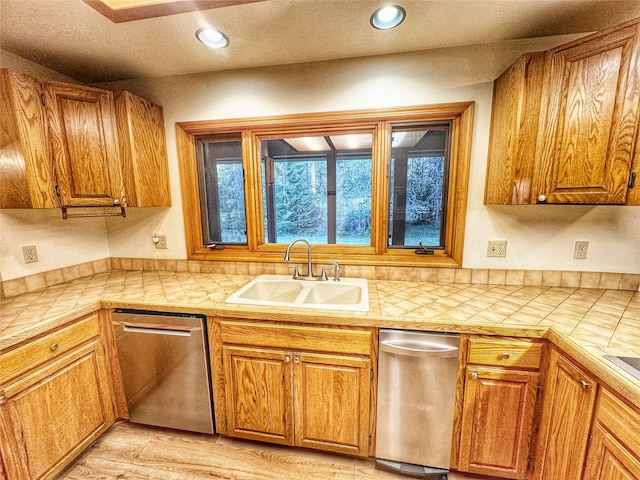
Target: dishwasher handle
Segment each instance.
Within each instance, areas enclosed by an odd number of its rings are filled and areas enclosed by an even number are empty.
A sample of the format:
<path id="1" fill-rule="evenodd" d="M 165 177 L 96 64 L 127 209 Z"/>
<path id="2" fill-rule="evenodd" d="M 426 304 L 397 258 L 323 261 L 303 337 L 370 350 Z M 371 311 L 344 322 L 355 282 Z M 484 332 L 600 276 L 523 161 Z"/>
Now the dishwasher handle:
<path id="1" fill-rule="evenodd" d="M 153 327 L 147 327 L 130 325 L 122 324 L 124 332 L 136 333 L 149 334 L 159 335 L 180 336 L 186 337 L 192 335 L 192 331 L 189 329 L 174 329 Z M 198 328 L 193 330 L 199 330 Z"/>
<path id="2" fill-rule="evenodd" d="M 425 343 L 415 342 L 405 342 L 402 344 L 397 344 L 390 341 L 382 341 L 380 344 L 380 351 L 393 354 L 408 356 L 419 356 L 445 358 L 458 357 L 458 347 L 444 344 Z"/>

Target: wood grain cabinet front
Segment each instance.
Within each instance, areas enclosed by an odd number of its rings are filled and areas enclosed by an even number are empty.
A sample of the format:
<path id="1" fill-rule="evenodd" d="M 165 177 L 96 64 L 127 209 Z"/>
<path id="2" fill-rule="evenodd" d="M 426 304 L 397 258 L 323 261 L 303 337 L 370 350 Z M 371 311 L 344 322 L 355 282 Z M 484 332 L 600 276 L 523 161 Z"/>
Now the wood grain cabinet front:
<path id="1" fill-rule="evenodd" d="M 609 391 L 603 388 L 599 395 L 588 449 L 583 478 L 591 480 L 628 480 L 640 478 L 640 412 L 632 408 Z"/>
<path id="2" fill-rule="evenodd" d="M 237 321 L 222 319 L 217 330 L 222 336 L 219 350 L 220 359 L 212 358 L 216 391 L 224 390 L 224 397 L 216 396 L 216 422 L 222 415 L 225 420 L 221 424 L 222 433 L 238 437 L 364 456 L 370 454 L 371 415 L 373 388 L 373 367 L 371 358 L 373 335 L 371 330 Z M 221 370 L 223 374 L 219 376 L 214 373 Z M 341 337 L 345 342 L 334 342 Z"/>
<path id="3" fill-rule="evenodd" d="M 114 101 L 112 92 L 79 85 L 55 82 L 44 82 L 44 97 L 50 143 L 55 164 L 61 205 L 72 207 L 84 207 L 126 205 L 123 180 L 119 154 Z"/>
<path id="4" fill-rule="evenodd" d="M 127 205 L 131 207 L 152 207 L 171 206 L 171 202 L 163 111 L 161 107 L 130 92 L 123 91 L 115 94 L 115 104 L 121 162 L 123 171 Z"/>
<path id="5" fill-rule="evenodd" d="M 468 346 L 462 413 L 458 466 L 461 471 L 514 479 L 524 479 L 529 467 L 530 448 L 533 432 L 539 382 L 539 370 L 543 347 L 542 342 L 501 338 L 471 337 L 464 340 Z"/>
<path id="6" fill-rule="evenodd" d="M 0 153 L 2 160 L 0 167 L 0 208 L 53 208 L 59 206 L 59 201 L 55 191 L 55 173 L 47 134 L 45 113 L 42 106 L 42 86 L 40 82 L 29 76 L 7 69 L 0 69 Z"/>
<path id="7" fill-rule="evenodd" d="M 113 423 L 115 418 L 111 384 L 108 377 L 104 351 L 98 329 L 94 328 L 98 323 L 97 313 L 80 322 L 81 329 L 66 328 L 61 330 L 68 334 L 55 337 L 61 349 L 61 354 L 50 356 L 42 363 L 40 340 L 34 340 L 34 349 L 28 344 L 24 347 L 0 353 L 0 363 L 23 364 L 24 368 L 4 377 L 0 386 L 0 447 L 7 480 L 29 480 L 53 478 L 58 473 Z M 17 354 L 24 358 L 17 362 Z M 47 335 L 47 345 L 50 339 Z"/>
<path id="8" fill-rule="evenodd" d="M 634 177 L 640 169 L 635 143 L 639 127 L 640 71 L 640 19 L 619 26 L 544 52 L 522 55 L 495 83 L 485 199 L 486 204 L 525 204 L 546 203 L 583 204 L 638 204 L 638 195 L 629 193 L 634 186 Z"/>
<path id="9" fill-rule="evenodd" d="M 129 92 L 120 92 L 114 96 L 113 92 L 75 84 L 43 81 L 9 69 L 0 69 L 0 149 L 3 159 L 0 169 L 0 208 L 108 207 L 113 206 L 154 207 L 171 205 L 165 133 L 162 108 Z"/>
<path id="10" fill-rule="evenodd" d="M 539 437 L 536 453 L 535 478 L 541 480 L 555 478 L 566 480 L 583 480 L 583 467 L 598 387 L 598 383 L 585 369 L 558 350 L 554 348 L 550 354 L 548 373 L 543 391 L 544 397 L 540 423 Z"/>

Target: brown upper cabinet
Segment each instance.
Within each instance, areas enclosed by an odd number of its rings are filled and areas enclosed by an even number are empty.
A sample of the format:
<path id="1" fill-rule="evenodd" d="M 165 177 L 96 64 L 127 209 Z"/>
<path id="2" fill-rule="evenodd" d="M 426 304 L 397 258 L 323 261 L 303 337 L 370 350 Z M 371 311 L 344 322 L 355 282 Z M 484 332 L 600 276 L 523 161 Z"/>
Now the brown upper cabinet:
<path id="1" fill-rule="evenodd" d="M 120 165 L 113 93 L 108 91 L 72 84 L 48 82 L 44 84 L 44 100 L 48 123 L 50 141 L 57 177 L 61 206 L 88 207 L 99 206 L 126 205 L 122 172 Z"/>
<path id="2" fill-rule="evenodd" d="M 0 208 L 52 208 L 59 205 L 55 190 L 55 177 L 46 130 L 45 114 L 41 102 L 42 87 L 40 82 L 26 75 L 5 69 L 0 69 L 0 154 Z"/>
<path id="3" fill-rule="evenodd" d="M 116 95 L 109 91 L 75 84 L 42 81 L 8 69 L 0 69 L 0 103 L 3 112 L 0 128 L 0 152 L 4 158 L 0 170 L 0 208 L 108 207 L 113 206 L 171 206 L 162 108 L 128 92 L 122 92 Z"/>
<path id="4" fill-rule="evenodd" d="M 170 187 L 169 180 L 164 123 L 163 108 L 129 92 L 124 91 L 115 94 L 115 103 L 121 160 L 128 206 L 135 207 L 146 207 L 171 206 Z"/>
<path id="5" fill-rule="evenodd" d="M 640 153 L 636 147 L 639 120 L 640 78 L 640 18 L 619 26 L 544 52 L 529 53 L 522 56 L 495 81 L 485 198 L 485 204 L 524 204 L 547 203 L 574 204 L 640 204 L 640 197 L 632 190 L 635 176 L 640 168 Z"/>

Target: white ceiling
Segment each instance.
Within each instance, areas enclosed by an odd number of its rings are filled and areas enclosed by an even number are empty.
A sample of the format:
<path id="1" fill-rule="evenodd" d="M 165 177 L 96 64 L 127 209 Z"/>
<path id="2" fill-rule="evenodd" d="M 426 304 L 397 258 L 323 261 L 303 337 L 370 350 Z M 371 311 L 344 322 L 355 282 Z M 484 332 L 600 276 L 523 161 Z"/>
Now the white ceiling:
<path id="1" fill-rule="evenodd" d="M 81 0 L 0 0 L 0 48 L 83 82 L 95 83 L 134 78 L 162 76 L 385 54 L 595 31 L 640 16 L 640 1 L 588 0 L 394 0 L 407 10 L 407 19 L 396 29 L 389 31 L 374 30 L 369 23 L 370 15 L 376 8 L 389 2 L 382 0 L 273 0 L 116 24 L 104 17 Z M 195 30 L 205 26 L 214 26 L 230 37 L 230 46 L 222 50 L 210 50 L 195 39 Z"/>

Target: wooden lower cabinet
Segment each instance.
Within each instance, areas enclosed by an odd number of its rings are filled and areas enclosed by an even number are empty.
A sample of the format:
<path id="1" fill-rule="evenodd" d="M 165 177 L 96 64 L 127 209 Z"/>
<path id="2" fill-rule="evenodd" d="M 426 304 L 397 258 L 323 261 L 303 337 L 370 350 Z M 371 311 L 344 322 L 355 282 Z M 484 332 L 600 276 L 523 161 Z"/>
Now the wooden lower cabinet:
<path id="1" fill-rule="evenodd" d="M 222 331 L 221 364 L 213 356 L 212 363 L 214 378 L 219 382 L 213 390 L 224 390 L 224 396 L 217 395 L 216 402 L 224 401 L 224 407 L 216 405 L 216 419 L 224 415 L 219 432 L 238 437 L 364 456 L 370 455 L 372 395 L 375 391 L 371 355 L 373 333 L 369 331 L 297 325 L 291 326 L 264 323 L 223 321 L 218 331 Z M 343 338 L 344 342 L 332 342 L 330 337 Z M 220 370 L 224 373 L 221 377 L 215 373 Z"/>
<path id="2" fill-rule="evenodd" d="M 583 478 L 590 480 L 631 480 L 640 478 L 640 414 L 637 410 L 633 410 L 607 390 L 602 389 L 599 396 L 585 466 Z"/>
<path id="3" fill-rule="evenodd" d="M 510 338 L 473 337 L 463 339 L 463 348 L 467 349 L 463 400 L 462 405 L 458 462 L 458 469 L 465 472 L 495 476 L 501 478 L 523 479 L 528 472 L 531 443 L 533 436 L 539 384 L 539 371 L 543 348 L 543 343 L 539 341 L 529 341 Z"/>
<path id="4" fill-rule="evenodd" d="M 94 337 L 37 368 L 26 370 L 0 386 L 3 402 L 0 406 L 0 435 L 2 455 L 7 480 L 31 480 L 52 478 L 112 424 L 115 420 L 110 383 L 107 378 L 103 347 L 99 337 Z M 92 321 L 98 322 L 96 315 L 89 318 L 86 327 L 93 331 Z M 51 344 L 51 350 L 65 350 L 62 343 Z M 13 363 L 19 359 L 9 355 L 0 358 Z M 67 337 L 63 335 L 56 340 L 63 343 Z M 68 339 L 73 342 L 83 340 L 77 337 Z M 26 347 L 25 353 L 32 351 Z"/>
<path id="5" fill-rule="evenodd" d="M 550 356 L 548 374 L 544 390 L 544 398 L 540 424 L 539 439 L 536 456 L 536 479 L 544 480 L 548 479 L 583 480 L 583 468 L 598 387 L 597 382 L 584 368 L 571 360 L 558 350 L 552 349 Z"/>
<path id="6" fill-rule="evenodd" d="M 539 373 L 527 371 L 509 371 L 495 368 L 469 367 L 467 372 L 463 411 L 459 469 L 463 471 L 516 479 L 524 478 L 528 465 L 529 449 L 536 402 Z"/>
<path id="7" fill-rule="evenodd" d="M 226 383 L 225 387 L 226 397 L 228 433 L 234 436 L 290 445 L 293 445 L 293 374 L 291 364 L 291 354 L 283 351 L 269 351 L 256 349 L 224 346 L 223 349 Z"/>
<path id="8" fill-rule="evenodd" d="M 372 381 L 370 377 L 371 363 L 369 359 L 356 358 L 334 355 L 306 353 L 293 353 L 294 375 L 295 445 L 366 456 L 369 443 L 369 413 L 370 408 L 369 395 Z"/>

